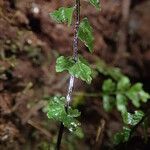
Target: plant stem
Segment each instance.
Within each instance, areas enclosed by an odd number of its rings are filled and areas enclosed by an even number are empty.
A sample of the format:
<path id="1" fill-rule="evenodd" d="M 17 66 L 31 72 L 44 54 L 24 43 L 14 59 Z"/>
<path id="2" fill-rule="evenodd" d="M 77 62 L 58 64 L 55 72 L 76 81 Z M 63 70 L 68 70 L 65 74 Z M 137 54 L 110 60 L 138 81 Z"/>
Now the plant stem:
<path id="1" fill-rule="evenodd" d="M 79 92 L 74 92 L 73 95 L 78 96 L 91 97 L 101 97 L 103 95 L 100 93 L 93 93 Z"/>
<path id="2" fill-rule="evenodd" d="M 78 32 L 80 21 L 80 0 L 76 0 L 75 3 L 75 25 L 74 32 L 73 47 L 73 58 L 76 63 L 78 60 Z M 72 75 L 70 75 L 69 83 L 68 88 L 67 94 L 66 97 L 66 102 L 65 106 L 66 112 L 67 112 L 70 105 L 72 94 L 72 92 L 73 90 L 75 77 Z M 64 129 L 64 127 L 63 123 L 61 123 L 59 132 L 57 141 L 56 150 L 60 150 L 60 147 L 63 133 Z"/>
<path id="3" fill-rule="evenodd" d="M 75 24 L 74 33 L 73 48 L 73 58 L 76 62 L 78 59 L 78 32 L 80 21 L 80 0 L 76 0 L 75 9 Z"/>
<path id="4" fill-rule="evenodd" d="M 80 0 L 76 0 L 75 7 L 75 25 L 74 32 L 73 47 L 73 58 L 76 63 L 78 60 L 78 32 L 80 21 Z M 66 105 L 68 110 L 69 105 L 70 105 L 72 93 L 74 85 L 74 81 L 75 77 L 72 75 L 70 75 L 70 79 L 69 83 L 68 90 L 66 98 L 67 101 Z"/>
<path id="5" fill-rule="evenodd" d="M 75 7 L 75 25 L 74 32 L 73 47 L 73 58 L 76 63 L 78 60 L 78 32 L 80 20 L 80 0 L 76 0 Z M 66 101 L 67 110 L 69 106 L 70 105 L 72 93 L 74 85 L 74 81 L 75 77 L 72 75 L 71 74 L 68 88 L 68 90 L 66 98 L 67 102 Z"/>
<path id="6" fill-rule="evenodd" d="M 63 123 L 61 123 L 58 136 L 57 141 L 56 150 L 60 150 L 61 142 L 62 137 L 64 129 L 64 127 Z"/>

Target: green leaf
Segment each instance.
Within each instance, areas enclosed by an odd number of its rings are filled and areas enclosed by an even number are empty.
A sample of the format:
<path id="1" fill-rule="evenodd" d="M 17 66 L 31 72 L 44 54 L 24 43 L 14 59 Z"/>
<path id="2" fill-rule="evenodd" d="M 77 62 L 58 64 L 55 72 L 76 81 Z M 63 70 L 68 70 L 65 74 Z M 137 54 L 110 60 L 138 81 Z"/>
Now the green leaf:
<path id="1" fill-rule="evenodd" d="M 78 138 L 83 139 L 84 137 L 84 133 L 82 129 L 83 128 L 78 127 L 74 132 L 74 133 Z"/>
<path id="2" fill-rule="evenodd" d="M 96 58 L 97 63 L 96 64 L 96 70 L 100 73 L 106 76 L 109 76 L 116 81 L 118 81 L 125 75 L 122 74 L 120 69 L 115 67 L 111 67 L 108 65 L 102 60 L 98 58 Z"/>
<path id="3" fill-rule="evenodd" d="M 107 74 L 108 76 L 107 67 L 108 67 L 104 61 L 98 58 L 97 59 L 98 62 L 96 64 L 96 70 L 100 73 L 106 76 Z"/>
<path id="4" fill-rule="evenodd" d="M 68 128 L 70 130 L 68 131 L 75 132 L 77 130 L 80 125 L 79 120 L 78 122 L 75 118 L 80 116 L 81 113 L 76 109 L 74 110 L 70 107 L 69 107 L 68 111 L 68 115 L 66 112 L 66 115 L 62 116 L 62 121 L 60 122 L 63 122 L 64 126 Z M 70 112 L 74 111 L 74 114 L 69 112 L 72 111 Z"/>
<path id="5" fill-rule="evenodd" d="M 140 122 L 144 115 L 145 114 L 141 111 L 135 111 L 134 114 L 132 114 L 128 112 L 124 112 L 122 115 L 124 123 L 130 125 L 134 126 Z"/>
<path id="6" fill-rule="evenodd" d="M 57 58 L 56 63 L 56 72 L 61 72 L 65 70 L 69 70 L 75 63 L 74 61 L 69 58 L 63 57 L 65 56 L 59 56 L 61 57 Z"/>
<path id="7" fill-rule="evenodd" d="M 47 109 L 48 113 L 47 111 L 48 118 L 55 119 L 59 119 L 57 120 L 61 119 L 62 115 L 67 113 L 65 111 L 64 109 L 65 97 L 55 97 L 51 99 L 48 106 L 48 111 Z"/>
<path id="8" fill-rule="evenodd" d="M 76 109 L 69 109 L 68 111 L 68 115 L 73 117 L 77 117 L 80 116 L 81 113 Z"/>
<path id="9" fill-rule="evenodd" d="M 121 91 L 127 90 L 130 86 L 131 85 L 130 82 L 129 78 L 125 76 L 123 76 L 119 81 L 117 84 L 117 89 Z"/>
<path id="10" fill-rule="evenodd" d="M 68 8 L 63 7 L 59 8 L 60 9 L 53 11 L 55 12 L 50 13 L 50 15 L 52 18 L 54 20 L 59 23 L 64 23 L 68 22 L 68 26 L 70 26 L 72 21 L 72 19 L 74 8 L 72 7 Z"/>
<path id="11" fill-rule="evenodd" d="M 112 109 L 115 105 L 115 98 L 111 96 L 107 95 L 103 95 L 103 106 L 104 110 L 108 112 L 112 110 Z"/>
<path id="12" fill-rule="evenodd" d="M 126 96 L 131 100 L 133 105 L 136 107 L 140 107 L 140 101 L 144 102 L 148 102 L 147 101 L 150 97 L 150 95 L 144 91 L 142 87 L 143 85 L 141 83 L 137 83 L 135 84 L 126 92 Z"/>
<path id="13" fill-rule="evenodd" d="M 91 79 L 92 71 L 90 67 L 79 60 L 69 69 L 69 73 L 77 78 L 80 78 L 82 80 L 88 82 L 86 83 L 91 83 L 92 77 Z"/>
<path id="14" fill-rule="evenodd" d="M 89 1 L 92 5 L 96 7 L 96 9 L 98 9 L 99 11 L 100 7 L 100 1 L 98 0 L 89 0 Z"/>
<path id="15" fill-rule="evenodd" d="M 146 103 L 149 98 L 150 100 L 150 96 L 149 93 L 147 93 L 143 90 L 142 89 L 139 93 L 141 100 L 141 101 Z"/>
<path id="16" fill-rule="evenodd" d="M 84 43 L 88 48 L 90 52 L 93 52 L 93 48 L 94 44 L 93 46 L 94 39 L 93 35 L 92 31 L 93 33 L 92 27 L 91 27 L 87 18 L 84 18 L 81 22 L 79 26 L 78 34 L 78 38 L 83 42 L 84 42 Z"/>
<path id="17" fill-rule="evenodd" d="M 56 64 L 56 72 L 61 72 L 65 70 L 69 71 L 69 73 L 77 78 L 80 78 L 82 80 L 88 82 L 86 83 L 91 83 L 92 77 L 91 78 L 92 74 L 92 71 L 90 67 L 89 67 L 87 62 L 86 60 L 82 58 L 81 60 L 80 57 L 76 63 L 73 59 L 69 58 L 65 58 L 64 56 L 61 56 L 57 59 Z"/>
<path id="18" fill-rule="evenodd" d="M 123 113 L 127 111 L 126 104 L 127 106 L 127 99 L 125 95 L 118 93 L 117 92 L 116 99 L 116 103 L 118 111 L 122 112 Z"/>
<path id="19" fill-rule="evenodd" d="M 119 68 L 106 66 L 107 68 L 106 67 L 107 73 L 107 74 L 115 80 L 118 81 L 122 78 L 123 74 L 122 74 L 120 69 Z"/>
<path id="20" fill-rule="evenodd" d="M 114 139 L 113 140 L 114 144 L 118 145 L 118 144 L 126 142 L 129 140 L 131 129 L 127 127 L 123 127 L 123 130 L 119 132 L 114 135 Z"/>
<path id="21" fill-rule="evenodd" d="M 66 101 L 65 97 L 58 97 L 54 96 L 56 97 L 51 98 L 49 104 L 48 103 L 47 114 L 48 118 L 51 119 L 62 122 L 64 126 L 68 128 L 70 130 L 68 131 L 74 132 L 78 128 L 80 124 L 75 118 L 80 116 L 80 112 L 76 109 L 72 109 L 70 106 L 68 109 L 68 114 L 66 111 L 64 105 L 65 107 L 65 101 Z"/>
<path id="22" fill-rule="evenodd" d="M 108 79 L 106 80 L 105 80 L 102 86 L 102 89 L 104 93 L 109 93 L 110 95 L 112 91 L 113 92 L 115 89 L 115 83 L 111 80 L 113 79 Z"/>
<path id="23" fill-rule="evenodd" d="M 89 66 L 91 65 L 88 63 L 88 62 L 83 56 L 79 54 L 79 56 L 78 57 L 81 62 Z"/>

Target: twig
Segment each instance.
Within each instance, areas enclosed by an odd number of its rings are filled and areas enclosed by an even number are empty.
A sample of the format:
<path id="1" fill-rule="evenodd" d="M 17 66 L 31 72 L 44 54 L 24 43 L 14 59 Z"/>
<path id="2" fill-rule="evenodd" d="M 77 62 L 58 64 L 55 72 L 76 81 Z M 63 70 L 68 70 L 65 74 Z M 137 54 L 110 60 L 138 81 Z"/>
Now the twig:
<path id="1" fill-rule="evenodd" d="M 38 130 L 49 138 L 52 138 L 52 136 L 49 132 L 49 131 L 44 128 L 37 122 L 36 123 L 34 119 L 34 121 L 30 119 L 26 122 Z"/>
<path id="2" fill-rule="evenodd" d="M 106 122 L 105 121 L 103 118 L 100 123 L 100 126 L 98 128 L 95 142 L 95 149 L 97 149 L 95 150 L 100 149 L 102 143 L 103 135 L 105 127 Z"/>
<path id="3" fill-rule="evenodd" d="M 78 59 L 78 34 L 77 36 L 79 27 L 80 19 L 80 0 L 76 0 L 75 5 L 75 24 L 74 33 L 73 48 L 73 58 L 76 63 Z M 66 98 L 66 102 L 65 106 L 66 112 L 67 112 L 70 105 L 72 94 L 73 89 L 74 85 L 74 81 L 75 77 L 72 75 L 71 75 L 69 80 L 69 84 L 67 93 Z M 61 123 L 59 132 L 57 141 L 56 150 L 59 150 L 60 148 L 62 137 L 64 129 L 64 127 L 63 123 Z"/>

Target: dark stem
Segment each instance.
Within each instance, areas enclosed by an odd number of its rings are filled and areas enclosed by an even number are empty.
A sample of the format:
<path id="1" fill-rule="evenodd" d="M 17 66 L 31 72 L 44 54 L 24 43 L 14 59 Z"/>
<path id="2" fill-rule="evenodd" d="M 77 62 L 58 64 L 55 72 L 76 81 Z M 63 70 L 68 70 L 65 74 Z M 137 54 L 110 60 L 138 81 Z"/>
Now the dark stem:
<path id="1" fill-rule="evenodd" d="M 56 150 L 59 150 L 61 145 L 61 141 L 64 129 L 64 127 L 63 123 L 61 123 L 58 136 L 57 141 Z"/>
<path id="2" fill-rule="evenodd" d="M 75 25 L 74 32 L 73 47 L 73 58 L 76 63 L 78 60 L 78 32 L 80 21 L 80 0 L 76 0 L 75 5 Z M 75 77 L 71 75 L 70 76 L 69 82 L 68 89 L 66 97 L 66 102 L 65 106 L 66 112 L 67 112 L 70 105 L 72 94 L 73 89 L 74 85 L 74 81 Z M 56 150 L 60 150 L 61 143 L 62 137 L 63 135 L 64 127 L 63 123 L 61 123 L 59 132 L 57 141 Z"/>

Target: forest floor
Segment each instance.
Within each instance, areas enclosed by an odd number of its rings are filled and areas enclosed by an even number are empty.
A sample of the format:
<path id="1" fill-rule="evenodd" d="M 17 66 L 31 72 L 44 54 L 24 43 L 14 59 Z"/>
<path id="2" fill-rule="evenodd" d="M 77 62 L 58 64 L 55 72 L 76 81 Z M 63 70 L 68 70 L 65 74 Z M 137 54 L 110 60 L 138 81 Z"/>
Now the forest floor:
<path id="1" fill-rule="evenodd" d="M 55 72 L 55 62 L 58 55 L 72 55 L 73 27 L 69 28 L 65 25 L 53 23 L 48 14 L 61 6 L 69 6 L 73 3 L 72 0 L 63 1 L 47 0 L 0 0 L 0 150 L 46 150 L 49 142 L 52 148 L 57 136 L 59 124 L 47 119 L 46 115 L 43 111 L 44 106 L 47 104 L 43 97 L 48 95 L 52 96 L 56 94 L 60 94 L 65 95 L 67 87 L 68 75 L 65 73 L 59 74 Z M 95 56 L 103 60 L 110 65 L 119 67 L 124 73 L 130 77 L 132 82 L 141 81 L 144 85 L 144 89 L 150 93 L 150 14 L 150 0 L 137 0 L 133 1 L 127 0 L 101 0 L 101 11 L 97 13 L 86 1 L 82 1 L 81 6 L 81 17 L 88 16 L 94 30 L 95 42 L 93 55 L 88 54 L 85 47 L 80 44 L 81 54 L 94 64 Z M 80 121 L 81 121 L 85 136 L 83 140 L 73 137 L 66 131 L 63 140 L 62 149 L 67 150 L 87 150 L 91 149 L 97 144 L 96 139 L 98 128 L 101 127 L 102 131 L 99 141 L 100 147 L 105 150 L 112 148 L 111 139 L 114 133 L 122 128 L 122 124 L 120 114 L 116 111 L 106 113 L 103 108 L 101 99 L 98 97 L 85 97 L 74 93 L 74 101 L 80 104 L 78 107 L 82 113 Z M 97 93 L 101 91 L 102 82 L 104 78 L 99 76 L 93 80 L 92 85 L 88 85 L 76 79 L 75 92 L 92 93 Z M 129 149 L 139 150 L 150 149 L 150 140 L 147 145 L 142 138 L 137 135 L 126 145 L 120 145 L 117 149 Z M 123 3 L 131 2 L 129 9 L 122 7 Z M 142 108 L 148 108 L 150 105 L 149 103 Z M 138 133 L 140 134 L 140 128 Z"/>

